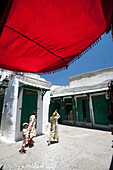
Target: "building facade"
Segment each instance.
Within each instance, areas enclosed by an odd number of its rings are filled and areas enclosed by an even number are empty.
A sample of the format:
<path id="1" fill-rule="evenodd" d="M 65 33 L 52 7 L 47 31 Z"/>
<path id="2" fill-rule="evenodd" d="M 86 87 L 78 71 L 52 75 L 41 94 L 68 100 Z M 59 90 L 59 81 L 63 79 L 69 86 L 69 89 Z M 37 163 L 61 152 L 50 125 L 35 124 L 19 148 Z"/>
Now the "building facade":
<path id="1" fill-rule="evenodd" d="M 4 70 L 1 70 L 1 75 L 0 96 L 0 125 L 1 138 L 6 141 L 12 142 L 17 141 L 22 139 L 22 133 L 21 135 L 22 129 L 22 124 L 25 122 L 29 123 L 29 118 L 33 111 L 37 111 L 37 120 L 36 129 L 37 135 L 39 135 L 45 132 L 48 125 L 48 114 L 50 98 L 50 90 L 51 84 L 44 79 L 37 75 L 30 73 L 16 73 Z M 4 89 L 4 79 L 6 75 L 9 80 L 8 87 Z"/>
<path id="2" fill-rule="evenodd" d="M 63 87 L 55 87 L 51 92 L 51 98 L 49 116 L 51 116 L 53 111 L 57 108 L 59 109 L 59 114 L 60 112 L 61 116 L 60 122 L 62 123 L 76 125 L 92 127 L 99 128 L 110 129 L 112 126 L 112 122 L 108 120 L 109 108 L 109 103 L 108 84 L 112 79 L 113 81 L 113 67 L 105 69 L 104 69 L 87 73 L 79 75 L 69 78 L 70 83 L 69 86 Z"/>

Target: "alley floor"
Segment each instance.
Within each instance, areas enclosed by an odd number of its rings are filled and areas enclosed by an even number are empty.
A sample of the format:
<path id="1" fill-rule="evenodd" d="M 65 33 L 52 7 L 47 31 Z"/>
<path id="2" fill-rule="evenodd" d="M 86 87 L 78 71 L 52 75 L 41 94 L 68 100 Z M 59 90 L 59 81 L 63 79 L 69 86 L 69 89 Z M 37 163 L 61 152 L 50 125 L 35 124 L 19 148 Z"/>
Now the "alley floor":
<path id="1" fill-rule="evenodd" d="M 61 125 L 59 125 L 59 130 L 60 142 L 49 146 L 47 145 L 47 141 L 49 137 L 49 132 L 44 135 L 38 136 L 34 138 L 35 142 L 35 146 L 32 148 L 26 148 L 27 151 L 26 154 L 20 154 L 19 151 L 20 147 L 21 149 L 22 141 L 17 142 L 12 144 L 7 144 L 1 141 L 0 142 L 0 168 L 3 164 L 3 170 L 22 170 L 20 169 L 27 170 L 81 170 L 109 170 L 110 165 L 111 163 L 113 148 L 111 147 L 112 145 L 112 141 L 113 137 L 110 132 L 91 129 Z"/>

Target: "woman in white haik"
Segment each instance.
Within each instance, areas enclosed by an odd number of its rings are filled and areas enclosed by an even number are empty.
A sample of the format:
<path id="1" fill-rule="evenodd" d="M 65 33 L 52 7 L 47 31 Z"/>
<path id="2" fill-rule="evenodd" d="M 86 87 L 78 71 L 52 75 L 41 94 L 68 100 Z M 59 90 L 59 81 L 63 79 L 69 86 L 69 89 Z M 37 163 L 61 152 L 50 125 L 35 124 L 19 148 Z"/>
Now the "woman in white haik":
<path id="1" fill-rule="evenodd" d="M 55 111 L 51 117 L 50 118 L 51 127 L 50 128 L 50 135 L 48 143 L 49 146 L 51 143 L 58 142 L 59 142 L 59 138 L 58 129 L 58 120 L 60 117 L 60 116 L 57 111 L 56 109 Z"/>

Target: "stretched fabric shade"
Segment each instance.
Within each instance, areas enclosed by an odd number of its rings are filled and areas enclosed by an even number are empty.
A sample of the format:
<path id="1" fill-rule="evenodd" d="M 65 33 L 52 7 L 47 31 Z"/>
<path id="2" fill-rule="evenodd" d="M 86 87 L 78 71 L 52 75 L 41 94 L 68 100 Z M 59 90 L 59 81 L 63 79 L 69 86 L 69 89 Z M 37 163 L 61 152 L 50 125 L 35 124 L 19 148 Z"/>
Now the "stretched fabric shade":
<path id="1" fill-rule="evenodd" d="M 41 0 L 13 0 L 12 6 L 9 13 L 7 15 L 7 20 L 5 13 L 1 21 L 2 32 L 0 38 L 0 67 L 6 69 L 17 71 L 33 72 L 44 73 L 56 70 L 61 68 L 66 67 L 74 60 L 78 59 L 82 54 L 84 50 L 88 50 L 95 41 L 106 31 L 110 31 L 110 25 L 112 21 L 113 5 L 113 1 L 111 0 L 108 1 L 104 0 Z M 5 18 L 5 23 L 4 20 L 4 16 Z"/>

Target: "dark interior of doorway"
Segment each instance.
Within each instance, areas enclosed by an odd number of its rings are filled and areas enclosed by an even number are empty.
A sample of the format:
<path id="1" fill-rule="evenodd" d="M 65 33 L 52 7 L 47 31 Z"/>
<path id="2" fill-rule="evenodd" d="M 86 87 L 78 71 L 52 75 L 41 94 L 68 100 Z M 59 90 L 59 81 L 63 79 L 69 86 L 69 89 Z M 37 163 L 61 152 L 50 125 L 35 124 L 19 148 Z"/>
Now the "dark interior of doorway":
<path id="1" fill-rule="evenodd" d="M 65 105 L 66 107 L 65 108 L 66 120 L 72 120 L 73 119 L 72 116 L 72 99 L 66 99 L 65 101 Z"/>

